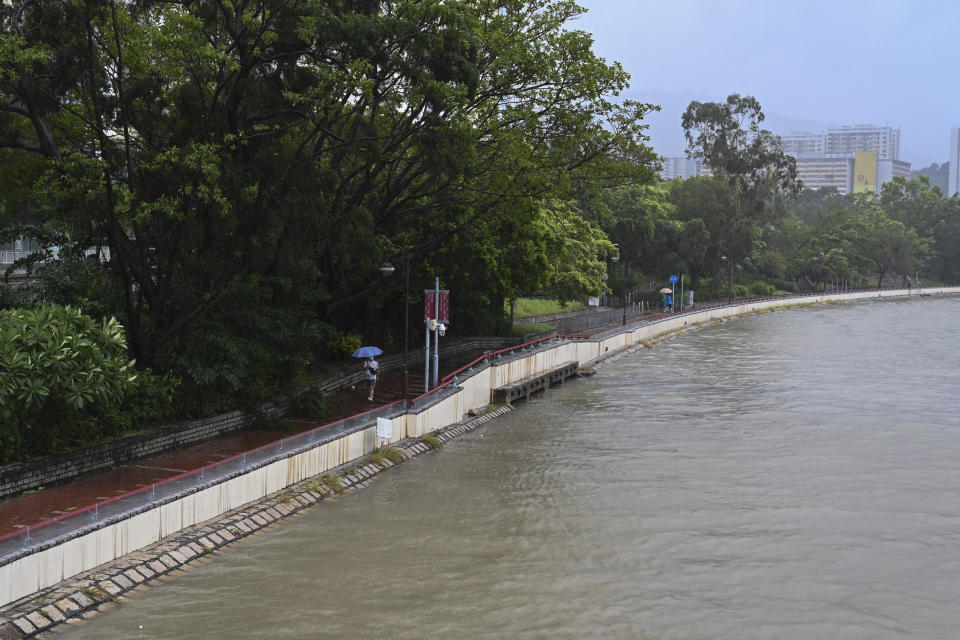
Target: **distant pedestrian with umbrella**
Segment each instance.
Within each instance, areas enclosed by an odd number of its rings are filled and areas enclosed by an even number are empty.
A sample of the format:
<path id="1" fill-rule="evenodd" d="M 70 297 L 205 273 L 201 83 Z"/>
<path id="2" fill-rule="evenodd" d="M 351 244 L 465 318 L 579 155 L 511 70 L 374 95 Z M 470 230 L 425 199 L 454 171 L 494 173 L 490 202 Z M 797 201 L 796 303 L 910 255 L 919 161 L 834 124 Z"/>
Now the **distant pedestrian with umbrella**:
<path id="1" fill-rule="evenodd" d="M 383 353 L 381 349 L 371 346 L 358 348 L 351 356 L 364 359 L 362 366 L 368 391 L 368 401 L 372 402 L 374 398 L 374 391 L 378 376 L 379 363 L 375 360 L 375 356 Z"/>
<path id="2" fill-rule="evenodd" d="M 672 297 L 673 291 L 670 287 L 665 287 L 660 289 L 664 311 L 672 311 L 673 303 L 673 299 Z"/>

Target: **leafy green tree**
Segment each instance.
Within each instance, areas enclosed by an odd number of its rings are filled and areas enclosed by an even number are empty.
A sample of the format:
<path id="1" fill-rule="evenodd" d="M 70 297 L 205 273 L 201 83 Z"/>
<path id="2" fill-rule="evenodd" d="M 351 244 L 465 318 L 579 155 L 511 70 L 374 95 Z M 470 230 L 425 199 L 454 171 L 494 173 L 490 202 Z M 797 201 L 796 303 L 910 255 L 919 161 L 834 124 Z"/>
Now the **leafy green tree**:
<path id="1" fill-rule="evenodd" d="M 114 319 L 99 322 L 71 307 L 45 305 L 32 309 L 9 309 L 0 311 L 0 447 L 5 462 L 16 458 L 24 452 L 33 455 L 49 452 L 58 446 L 57 438 L 69 431 L 70 423 L 93 405 L 109 408 L 119 405 L 137 378 L 133 361 L 129 359 L 123 327 Z"/>
<path id="2" fill-rule="evenodd" d="M 859 253 L 867 260 L 872 272 L 877 274 L 877 288 L 881 287 L 885 276 L 907 276 L 915 271 L 926 261 L 929 251 L 927 243 L 917 235 L 915 230 L 890 217 L 878 205 L 876 198 L 869 195 L 860 199 L 858 203 L 858 214 L 861 220 L 861 232 L 857 239 Z"/>
<path id="3" fill-rule="evenodd" d="M 676 217 L 690 230 L 686 233 L 693 238 L 681 253 L 683 260 L 691 275 L 691 281 L 716 275 L 724 265 L 720 257 L 726 254 L 730 246 L 737 244 L 742 255 L 748 255 L 754 241 L 755 225 L 748 225 L 738 232 L 730 232 L 738 223 L 735 193 L 727 183 L 714 176 L 705 176 L 683 180 L 671 181 L 668 201 L 676 207 Z"/>
<path id="4" fill-rule="evenodd" d="M 731 94 L 724 103 L 692 101 L 682 116 L 682 125 L 688 145 L 687 154 L 706 163 L 715 176 L 731 188 L 735 205 L 728 225 L 717 239 L 727 257 L 731 290 L 734 267 L 750 255 L 754 241 L 760 238 L 759 227 L 783 215 L 782 196 L 797 194 L 802 186 L 797 176 L 795 160 L 783 152 L 778 137 L 759 126 L 765 118 L 759 102 L 754 97 Z"/>
<path id="5" fill-rule="evenodd" d="M 122 315 L 138 366 L 177 372 L 196 389 L 197 411 L 213 410 L 238 393 L 254 399 L 275 393 L 339 330 L 390 331 L 380 307 L 393 303 L 375 272 L 380 260 L 410 254 L 419 272 L 454 273 L 468 251 L 478 266 L 511 265 L 485 255 L 504 228 L 530 229 L 543 221 L 535 201 L 562 200 L 605 184 L 652 180 L 653 153 L 643 145 L 642 116 L 652 105 L 610 101 L 629 79 L 622 68 L 594 55 L 590 35 L 567 27 L 584 10 L 568 0 L 478 3 L 408 0 L 377 3 L 264 0 L 239 3 L 94 2 L 22 3 L 0 5 L 0 147 L 36 159 L 28 182 L 37 187 L 31 218 L 57 235 L 48 245 L 73 260 L 91 246 L 106 246 L 110 259 L 99 266 L 115 291 L 96 301 L 101 313 Z M 469 312 L 479 325 L 491 326 L 490 301 L 549 278 L 549 260 L 514 261 L 504 277 L 473 280 Z"/>

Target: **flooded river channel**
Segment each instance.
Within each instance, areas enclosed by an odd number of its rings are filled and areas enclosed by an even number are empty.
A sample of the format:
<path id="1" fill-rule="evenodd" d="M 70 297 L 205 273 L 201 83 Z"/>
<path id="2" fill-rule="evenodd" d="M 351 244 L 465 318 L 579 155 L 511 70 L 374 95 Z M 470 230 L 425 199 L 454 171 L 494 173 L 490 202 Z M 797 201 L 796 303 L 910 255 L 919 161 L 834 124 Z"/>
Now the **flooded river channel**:
<path id="1" fill-rule="evenodd" d="M 956 638 L 960 627 L 960 523 L 960 296 L 810 307 L 744 318 L 700 329 L 620 360 L 591 377 L 566 383 L 442 448 L 383 474 L 372 486 L 309 510 L 134 593 L 114 609 L 56 634 L 64 638 L 438 638 L 811 639 Z"/>

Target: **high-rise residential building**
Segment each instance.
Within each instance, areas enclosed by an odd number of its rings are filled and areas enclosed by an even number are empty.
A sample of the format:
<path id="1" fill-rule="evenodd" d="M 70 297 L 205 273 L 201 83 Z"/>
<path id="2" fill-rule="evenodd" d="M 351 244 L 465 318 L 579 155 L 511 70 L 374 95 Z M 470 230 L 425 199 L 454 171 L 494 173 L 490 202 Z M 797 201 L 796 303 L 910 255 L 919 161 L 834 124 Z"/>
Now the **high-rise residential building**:
<path id="1" fill-rule="evenodd" d="M 853 192 L 853 172 L 854 158 L 834 157 L 829 158 L 820 156 L 816 157 L 796 158 L 798 175 L 805 188 L 815 189 L 834 188 L 838 193 L 847 194 Z"/>
<path id="2" fill-rule="evenodd" d="M 888 126 L 855 125 L 832 128 L 822 133 L 792 133 L 780 137 L 784 151 L 796 158 L 798 174 L 805 187 L 813 189 L 832 188 L 843 194 L 864 191 L 879 192 L 881 185 L 896 176 L 909 177 L 910 165 L 900 160 L 900 130 Z"/>
<path id="3" fill-rule="evenodd" d="M 826 137 L 823 133 L 818 134 L 803 132 L 795 132 L 781 136 L 781 144 L 784 152 L 790 155 L 797 157 L 807 155 L 812 155 L 821 156 L 825 153 Z"/>
<path id="4" fill-rule="evenodd" d="M 695 159 L 684 157 L 664 157 L 660 173 L 661 179 L 668 180 L 678 178 L 685 179 L 701 175 L 701 167 L 700 162 Z"/>
<path id="5" fill-rule="evenodd" d="M 829 155 L 834 154 L 851 154 L 861 151 L 878 153 L 878 159 L 899 160 L 900 148 L 900 130 L 887 126 L 880 126 L 862 124 L 828 129 L 825 135 L 825 142 L 824 153 Z"/>
<path id="6" fill-rule="evenodd" d="M 950 137 L 950 149 L 948 179 L 948 191 L 947 196 L 957 195 L 960 190 L 960 127 L 951 128 Z"/>

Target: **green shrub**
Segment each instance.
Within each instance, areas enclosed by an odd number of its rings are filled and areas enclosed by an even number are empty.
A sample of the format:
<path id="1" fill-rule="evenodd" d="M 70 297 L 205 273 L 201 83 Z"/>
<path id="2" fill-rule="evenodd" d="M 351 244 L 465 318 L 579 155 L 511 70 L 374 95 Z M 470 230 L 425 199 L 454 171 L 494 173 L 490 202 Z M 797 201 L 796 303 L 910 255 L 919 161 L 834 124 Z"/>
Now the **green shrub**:
<path id="1" fill-rule="evenodd" d="M 402 451 L 394 447 L 387 446 L 374 451 L 369 458 L 369 462 L 381 467 L 386 466 L 384 462 L 386 459 L 395 464 L 399 464 L 405 461 L 405 457 Z"/>
<path id="2" fill-rule="evenodd" d="M 316 420 L 321 420 L 326 419 L 329 415 L 329 411 L 322 393 L 318 388 L 308 388 L 308 390 L 289 396 L 288 415 L 306 418 Z"/>
<path id="3" fill-rule="evenodd" d="M 768 278 L 767 281 L 774 286 L 776 291 L 781 292 L 797 293 L 799 289 L 797 283 L 789 280 Z"/>
<path id="4" fill-rule="evenodd" d="M 733 285 L 733 298 L 744 298 L 750 296 L 750 292 L 748 288 L 744 285 L 738 284 Z"/>
<path id="5" fill-rule="evenodd" d="M 761 296 L 766 296 L 773 295 L 776 290 L 776 286 L 770 285 L 763 281 L 758 281 L 750 285 L 750 290 L 754 295 Z"/>
<path id="6" fill-rule="evenodd" d="M 529 298 L 521 298 L 516 300 L 514 311 L 514 318 L 522 318 L 552 314 L 577 310 L 584 308 L 586 306 L 581 302 L 569 302 L 562 304 L 556 300 L 551 299 Z M 505 301 L 505 312 L 508 316 L 510 312 L 510 301 Z"/>
<path id="7" fill-rule="evenodd" d="M 545 323 L 526 323 L 524 324 L 515 324 L 512 328 L 512 335 L 521 336 L 531 334 L 546 334 L 554 332 L 554 328 L 552 325 Z"/>
<path id="8" fill-rule="evenodd" d="M 17 308 L 0 311 L 0 456 L 4 463 L 25 456 L 47 454 L 86 440 L 90 433 L 101 433 L 104 427 L 96 421 L 117 412 L 126 395 L 134 388 L 137 377 L 133 360 L 129 360 L 123 327 L 113 318 L 99 322 L 69 306 L 45 305 L 32 309 Z"/>

